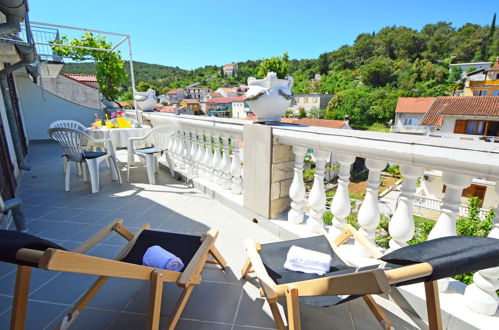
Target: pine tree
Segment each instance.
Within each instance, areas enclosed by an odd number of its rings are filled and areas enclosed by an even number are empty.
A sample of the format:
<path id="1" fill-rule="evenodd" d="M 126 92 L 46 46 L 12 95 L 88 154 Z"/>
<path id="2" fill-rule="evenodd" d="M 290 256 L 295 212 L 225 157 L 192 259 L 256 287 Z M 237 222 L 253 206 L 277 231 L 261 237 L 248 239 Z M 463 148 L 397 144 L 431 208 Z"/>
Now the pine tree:
<path id="1" fill-rule="evenodd" d="M 494 14 L 491 25 L 490 24 L 489 33 L 486 41 L 487 43 L 487 49 L 486 54 L 484 54 L 486 58 L 497 55 L 493 53 L 494 49 L 493 44 L 494 46 L 495 29 L 496 17 L 496 13 L 494 13 Z"/>

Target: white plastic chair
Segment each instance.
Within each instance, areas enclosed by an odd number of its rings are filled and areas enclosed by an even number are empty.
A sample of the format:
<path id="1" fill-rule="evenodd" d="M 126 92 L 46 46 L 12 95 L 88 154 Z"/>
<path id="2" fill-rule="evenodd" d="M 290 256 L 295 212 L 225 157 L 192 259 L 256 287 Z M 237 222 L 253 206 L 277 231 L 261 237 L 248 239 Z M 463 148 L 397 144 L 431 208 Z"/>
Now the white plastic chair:
<path id="1" fill-rule="evenodd" d="M 88 167 L 91 183 L 92 193 L 97 193 L 99 190 L 99 166 L 100 162 L 107 159 L 111 159 L 111 173 L 113 178 L 116 174 L 120 184 L 122 183 L 121 176 L 118 168 L 111 141 L 107 139 L 94 139 L 80 130 L 67 128 L 52 128 L 47 131 L 49 136 L 60 144 L 64 151 L 64 156 L 68 162 L 73 162 L 82 164 L 84 180 L 87 181 L 86 174 L 86 167 Z M 107 146 L 107 152 L 101 151 L 87 151 L 83 150 L 82 142 L 84 139 L 92 143 L 105 143 Z M 65 191 L 69 191 L 70 185 L 70 167 L 68 166 L 66 170 L 65 179 Z"/>
<path id="2" fill-rule="evenodd" d="M 167 125 L 162 125 L 154 128 L 144 136 L 140 137 L 133 137 L 128 139 L 128 153 L 127 176 L 127 181 L 129 181 L 130 172 L 130 168 L 134 155 L 137 155 L 145 160 L 149 182 L 151 184 L 155 184 L 155 173 L 157 172 L 158 164 L 158 156 L 164 154 L 168 163 L 172 177 L 175 177 L 174 167 L 168 152 L 168 145 L 170 137 L 172 133 L 171 129 Z M 134 143 L 138 141 L 144 141 L 150 137 L 152 137 L 154 145 L 152 147 L 148 147 L 135 149 Z"/>

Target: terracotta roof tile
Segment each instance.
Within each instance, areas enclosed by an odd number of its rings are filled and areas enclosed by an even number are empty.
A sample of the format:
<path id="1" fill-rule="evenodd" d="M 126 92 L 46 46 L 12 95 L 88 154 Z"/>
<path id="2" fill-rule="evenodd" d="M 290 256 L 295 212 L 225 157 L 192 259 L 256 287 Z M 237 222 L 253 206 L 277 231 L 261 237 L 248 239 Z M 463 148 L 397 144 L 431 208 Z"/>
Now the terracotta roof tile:
<path id="1" fill-rule="evenodd" d="M 164 94 L 169 95 L 175 95 L 184 90 L 180 88 L 176 88 L 176 89 L 171 90 Z"/>
<path id="2" fill-rule="evenodd" d="M 440 96 L 442 97 L 437 97 L 420 123 L 420 125 L 429 126 L 442 126 L 443 116 L 457 116 L 490 117 L 499 117 L 499 97 L 495 96 L 464 96 L 460 97 L 446 96 L 448 97 Z"/>
<path id="3" fill-rule="evenodd" d="M 400 97 L 397 102 L 396 113 L 426 113 L 436 98 L 434 97 Z"/>
<path id="4" fill-rule="evenodd" d="M 290 118 L 285 118 L 285 117 L 280 120 L 281 123 L 295 124 L 298 125 L 310 126 L 321 127 L 335 128 L 340 129 L 344 127 L 347 123 L 347 122 L 343 120 L 336 120 L 316 119 L 304 118 L 300 119 Z M 248 116 L 244 119 L 249 120 L 256 120 L 256 116 L 253 114 L 248 114 Z"/>
<path id="5" fill-rule="evenodd" d="M 214 98 L 207 101 L 206 103 L 223 103 L 240 102 L 244 100 L 244 97 L 242 96 L 238 96 L 240 97 L 226 97 Z"/>
<path id="6" fill-rule="evenodd" d="M 187 104 L 199 104 L 199 101 L 196 99 L 184 99 L 180 102 L 185 102 Z"/>
<path id="7" fill-rule="evenodd" d="M 77 81 L 82 82 L 97 82 L 96 75 L 80 74 L 72 74 L 62 73 L 62 75 Z"/>

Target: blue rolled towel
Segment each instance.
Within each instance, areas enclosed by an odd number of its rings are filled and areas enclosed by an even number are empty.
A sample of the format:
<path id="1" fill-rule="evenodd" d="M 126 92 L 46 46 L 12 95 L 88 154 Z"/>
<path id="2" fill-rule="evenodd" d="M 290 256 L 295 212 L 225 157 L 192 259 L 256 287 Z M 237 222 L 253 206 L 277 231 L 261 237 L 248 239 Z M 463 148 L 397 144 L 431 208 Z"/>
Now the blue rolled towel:
<path id="1" fill-rule="evenodd" d="M 143 257 L 143 265 L 156 268 L 179 272 L 183 269 L 184 265 L 181 259 L 176 256 L 168 251 L 157 245 L 148 248 Z"/>

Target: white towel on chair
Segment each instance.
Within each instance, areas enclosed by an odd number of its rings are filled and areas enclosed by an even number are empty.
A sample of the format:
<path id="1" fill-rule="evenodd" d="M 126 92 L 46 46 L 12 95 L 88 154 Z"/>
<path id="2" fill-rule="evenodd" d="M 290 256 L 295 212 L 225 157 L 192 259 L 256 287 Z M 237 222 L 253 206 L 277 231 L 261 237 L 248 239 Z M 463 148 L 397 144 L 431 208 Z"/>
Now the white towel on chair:
<path id="1" fill-rule="evenodd" d="M 292 245 L 287 254 L 287 258 L 285 263 L 284 268 L 288 270 L 320 275 L 324 275 L 325 273 L 329 271 L 332 259 L 330 255 L 323 253 L 299 247 Z"/>

